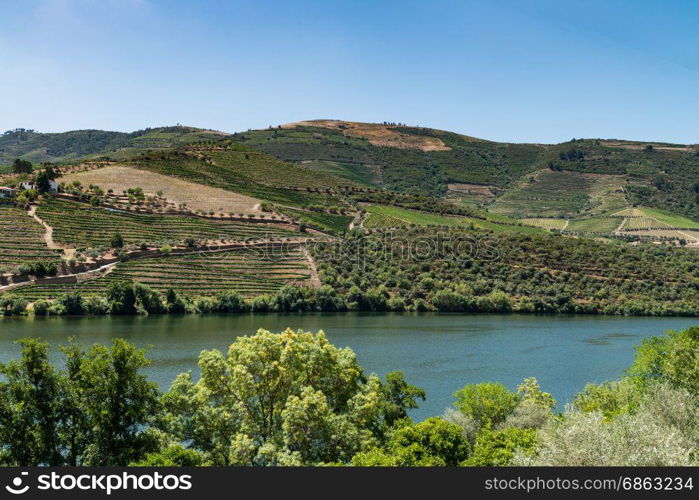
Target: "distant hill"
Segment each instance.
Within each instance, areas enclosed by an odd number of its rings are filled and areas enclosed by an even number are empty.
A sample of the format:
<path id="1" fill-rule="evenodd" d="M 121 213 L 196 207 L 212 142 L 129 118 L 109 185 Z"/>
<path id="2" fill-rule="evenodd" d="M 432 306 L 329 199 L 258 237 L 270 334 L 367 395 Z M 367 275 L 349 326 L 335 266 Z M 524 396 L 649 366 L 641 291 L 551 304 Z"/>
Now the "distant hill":
<path id="1" fill-rule="evenodd" d="M 499 143 L 439 130 L 386 123 L 368 124 L 335 120 L 311 120 L 266 129 L 234 134 L 231 139 L 284 160 L 301 164 L 313 169 L 331 172 L 366 184 L 403 192 L 445 197 L 466 205 L 497 206 L 499 198 L 514 190 L 521 192 L 513 197 L 526 200 L 532 206 L 526 213 L 546 213 L 568 215 L 596 213 L 629 203 L 656 207 L 699 219 L 699 147 L 692 145 L 593 139 L 577 139 L 556 145 Z M 504 212 L 515 215 L 523 203 L 513 205 L 510 199 Z M 571 184 L 575 186 L 574 201 L 567 207 Z M 581 174 L 582 183 L 577 183 L 566 172 Z M 540 189 L 531 187 L 540 180 L 547 184 Z M 550 211 L 549 200 L 560 209 Z"/>
<path id="2" fill-rule="evenodd" d="M 90 130 L 83 130 L 60 133 L 42 133 L 21 129 L 6 132 L 0 136 L 0 171 L 17 157 L 36 162 L 69 162 L 77 159 L 107 157 L 112 160 L 125 160 L 146 152 L 168 150 L 193 142 L 226 140 L 303 167 L 307 170 L 329 174 L 362 186 L 444 199 L 463 207 L 474 207 L 516 217 L 564 217 L 595 216 L 634 205 L 656 208 L 699 220 L 699 146 L 693 145 L 643 142 L 612 139 L 576 139 L 560 144 L 501 143 L 445 131 L 386 122 L 378 124 L 333 120 L 311 120 L 233 134 L 182 126 L 146 129 L 130 133 Z"/>
<path id="3" fill-rule="evenodd" d="M 195 141 L 218 139 L 227 135 L 225 133 L 183 126 L 171 126 L 173 127 L 151 128 L 128 133 L 97 130 L 79 130 L 60 133 L 43 133 L 25 129 L 16 129 L 0 134 L 0 165 L 10 164 L 16 157 L 35 162 L 60 162 L 88 157 L 105 156 L 116 159 L 123 158 L 150 149 L 164 149 Z"/>

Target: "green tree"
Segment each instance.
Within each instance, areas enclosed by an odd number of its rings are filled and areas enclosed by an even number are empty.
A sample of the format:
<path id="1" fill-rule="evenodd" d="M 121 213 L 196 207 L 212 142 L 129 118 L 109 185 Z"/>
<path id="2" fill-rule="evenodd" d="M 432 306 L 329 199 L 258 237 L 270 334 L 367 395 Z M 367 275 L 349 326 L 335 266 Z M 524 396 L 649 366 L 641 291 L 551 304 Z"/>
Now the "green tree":
<path id="1" fill-rule="evenodd" d="M 518 402 L 518 395 L 510 391 L 501 383 L 486 383 L 468 385 L 455 393 L 456 401 L 454 405 L 462 413 L 471 417 L 478 422 L 480 426 L 493 426 L 502 422 L 513 412 Z"/>
<path id="2" fill-rule="evenodd" d="M 112 314 L 135 314 L 137 311 L 136 307 L 137 297 L 132 283 L 123 281 L 118 281 L 111 284 L 107 291 L 107 300 L 109 305 L 109 309 Z"/>
<path id="3" fill-rule="evenodd" d="M 0 464 L 5 465 L 23 466 L 42 465 L 59 465 L 63 463 L 59 438 L 61 426 L 65 424 L 63 412 L 65 408 L 61 403 L 65 398 L 65 387 L 62 379 L 48 360 L 48 344 L 35 339 L 21 340 L 22 354 L 20 361 L 11 361 L 6 364 L 0 364 L 0 374 L 4 380 L 0 384 Z"/>
<path id="4" fill-rule="evenodd" d="M 530 429 L 508 428 L 502 430 L 484 429 L 478 434 L 470 457 L 464 463 L 464 465 L 473 466 L 508 466 L 514 457 L 517 450 L 525 454 L 533 455 L 537 441 L 536 439 L 537 431 Z"/>
<path id="5" fill-rule="evenodd" d="M 682 331 L 669 331 L 667 335 L 648 338 L 637 348 L 635 360 L 629 369 L 629 373 L 633 379 L 645 385 L 654 381 L 666 381 L 674 386 L 684 388 L 695 394 L 699 394 L 699 325 Z"/>
<path id="6" fill-rule="evenodd" d="M 47 193 L 50 189 L 50 179 L 48 173 L 44 170 L 36 174 L 35 182 L 36 190 L 41 194 Z"/>
<path id="7" fill-rule="evenodd" d="M 118 249 L 123 247 L 124 245 L 124 241 L 122 235 L 118 232 L 116 232 L 112 237 L 110 241 L 110 245 L 112 249 L 113 248 Z"/>
<path id="8" fill-rule="evenodd" d="M 417 424 L 406 426 L 396 430 L 383 449 L 376 448 L 357 454 L 352 460 L 352 464 L 356 466 L 456 466 L 468 457 L 470 449 L 469 443 L 463 435 L 461 427 L 457 425 L 438 418 L 430 418 Z"/>
<path id="9" fill-rule="evenodd" d="M 87 353 L 74 344 L 62 348 L 65 356 L 65 369 L 59 372 L 48 360 L 48 344 L 36 339 L 24 339 L 21 359 L 0 365 L 0 461 L 2 465 L 22 466 L 51 465 L 122 465 L 141 458 L 143 454 L 154 449 L 155 442 L 147 429 L 157 411 L 157 388 L 139 372 L 148 364 L 143 351 L 136 349 L 125 341 L 116 339 L 110 347 L 95 345 Z"/>
<path id="10" fill-rule="evenodd" d="M 12 162 L 12 169 L 14 173 L 18 174 L 27 173 L 31 173 L 33 169 L 32 164 L 30 161 L 17 158 Z"/>
<path id="11" fill-rule="evenodd" d="M 154 420 L 158 407 L 158 392 L 156 384 L 148 381 L 142 370 L 151 363 L 145 356 L 145 351 L 137 348 L 122 339 L 115 339 L 110 347 L 95 344 L 86 353 L 74 344 L 65 350 L 70 363 L 71 379 L 81 412 L 87 425 L 87 445 L 82 458 L 83 465 L 108 465 L 113 466 L 127 464 L 142 457 L 144 453 L 154 450 L 156 443 L 147 426 Z"/>
<path id="12" fill-rule="evenodd" d="M 64 306 L 67 314 L 72 315 L 82 315 L 85 311 L 83 298 L 80 294 L 76 292 L 63 295 L 58 301 L 58 303 Z"/>
<path id="13" fill-rule="evenodd" d="M 323 333 L 314 334 L 287 330 L 278 335 L 260 329 L 254 336 L 240 337 L 230 346 L 227 357 L 218 351 L 204 351 L 200 356 L 201 378 L 195 384 L 190 373 L 181 374 L 163 397 L 164 415 L 160 426 L 176 441 L 188 443 L 191 448 L 203 454 L 207 462 L 218 465 L 304 465 L 322 463 L 348 462 L 358 451 L 380 444 L 378 432 L 386 418 L 382 383 L 374 376 L 365 377 L 351 349 L 339 349 L 329 343 Z M 406 392 L 412 394 L 414 390 L 407 387 Z"/>
<path id="14" fill-rule="evenodd" d="M 386 380 L 382 388 L 382 397 L 383 413 L 385 417 L 385 426 L 390 429 L 397 421 L 408 418 L 408 412 L 419 407 L 418 400 L 425 401 L 426 395 L 424 390 L 411 385 L 406 382 L 402 371 L 388 373 L 385 378 Z"/>

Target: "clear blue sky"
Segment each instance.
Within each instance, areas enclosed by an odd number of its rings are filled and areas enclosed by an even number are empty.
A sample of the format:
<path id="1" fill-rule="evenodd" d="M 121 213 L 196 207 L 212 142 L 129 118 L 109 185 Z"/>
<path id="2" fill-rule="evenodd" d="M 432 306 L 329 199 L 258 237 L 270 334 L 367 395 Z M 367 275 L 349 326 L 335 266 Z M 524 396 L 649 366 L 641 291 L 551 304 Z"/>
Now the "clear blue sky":
<path id="1" fill-rule="evenodd" d="M 125 131 L 178 123 L 233 132 L 311 118 L 332 118 L 380 122 L 386 120 L 450 130 L 489 139 L 522 142 L 558 142 L 577 137 L 627 138 L 697 143 L 699 139 L 699 3 L 695 0 L 495 0 L 491 1 L 333 0 L 0 0 L 0 131 L 18 127 L 49 131 L 95 128 Z"/>

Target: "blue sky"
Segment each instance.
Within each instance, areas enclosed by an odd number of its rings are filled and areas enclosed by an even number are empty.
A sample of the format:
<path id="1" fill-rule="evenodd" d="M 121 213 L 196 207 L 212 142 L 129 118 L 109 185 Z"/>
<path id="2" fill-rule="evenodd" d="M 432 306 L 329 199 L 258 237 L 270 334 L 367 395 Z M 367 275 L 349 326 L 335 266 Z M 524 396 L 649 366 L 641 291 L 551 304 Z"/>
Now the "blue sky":
<path id="1" fill-rule="evenodd" d="M 95 128 L 125 131 L 178 123 L 233 132 L 306 119 L 327 118 L 380 122 L 386 120 L 450 130 L 488 139 L 521 142 L 558 142 L 577 137 L 623 138 L 699 143 L 699 1 L 599 0 L 456 1 L 366 0 L 198 0 L 0 0 L 0 131 L 20 127 L 49 131 Z"/>

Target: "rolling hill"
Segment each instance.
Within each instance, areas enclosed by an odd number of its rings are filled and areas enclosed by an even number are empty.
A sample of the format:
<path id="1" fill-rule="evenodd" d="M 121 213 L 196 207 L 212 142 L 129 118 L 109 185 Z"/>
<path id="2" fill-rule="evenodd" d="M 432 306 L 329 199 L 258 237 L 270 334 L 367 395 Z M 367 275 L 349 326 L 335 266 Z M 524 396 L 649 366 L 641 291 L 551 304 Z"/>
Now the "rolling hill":
<path id="1" fill-rule="evenodd" d="M 26 159 L 35 163 L 46 162 L 63 162 L 76 159 L 106 156 L 113 158 L 124 158 L 149 149 L 165 149 L 195 141 L 218 139 L 227 135 L 220 132 L 181 126 L 145 129 L 129 133 L 97 130 L 79 130 L 60 133 L 42 133 L 31 130 L 19 129 L 7 131 L 0 135 L 0 166 L 8 165 L 16 158 Z"/>
<path id="2" fill-rule="evenodd" d="M 249 309 L 257 311 L 354 310 L 572 312 L 616 314 L 699 314 L 696 283 L 699 278 L 699 226 L 697 212 L 699 159 L 694 146 L 611 140 L 578 140 L 556 145 L 499 143 L 443 131 L 398 125 L 321 120 L 303 122 L 231 135 L 186 127 L 156 128 L 129 134 L 85 130 L 54 135 L 17 130 L 3 135 L 3 158 L 24 157 L 36 162 L 34 174 L 2 175 L 2 183 L 14 187 L 38 177 L 45 159 L 57 162 L 59 191 L 31 199 L 29 191 L 0 205 L 0 305 L 12 312 L 24 303 L 48 300 L 58 315 L 64 302 L 85 296 L 87 312 L 105 314 L 110 290 L 124 282 L 134 284 L 138 299 L 165 303 L 174 312 L 205 312 Z M 247 305 L 233 307 L 227 294 L 238 292 Z"/>
<path id="3" fill-rule="evenodd" d="M 516 213 L 524 202 L 531 208 L 525 216 L 537 212 L 536 202 L 541 198 L 560 199 L 549 212 L 568 216 L 600 212 L 626 204 L 636 204 L 663 209 L 699 220 L 699 147 L 691 145 L 592 139 L 577 139 L 556 145 L 499 143 L 438 130 L 391 124 L 363 124 L 333 120 L 315 120 L 235 134 L 230 139 L 289 162 L 300 163 L 318 170 L 332 171 L 347 178 L 359 176 L 363 183 L 401 192 L 418 193 L 448 198 L 466 205 L 502 207 L 499 211 Z M 535 182 L 542 174 L 545 178 L 543 188 L 528 189 L 526 185 L 531 176 Z M 575 199 L 565 206 L 571 184 L 576 184 Z M 615 176 L 607 190 L 602 176 Z M 508 200 L 512 210 L 501 209 Z M 547 203 L 538 203 L 545 209 Z"/>

